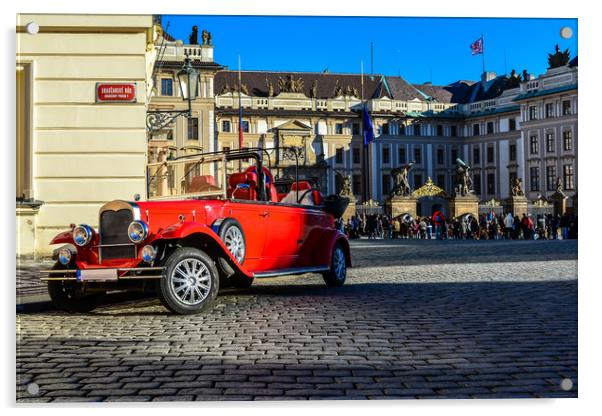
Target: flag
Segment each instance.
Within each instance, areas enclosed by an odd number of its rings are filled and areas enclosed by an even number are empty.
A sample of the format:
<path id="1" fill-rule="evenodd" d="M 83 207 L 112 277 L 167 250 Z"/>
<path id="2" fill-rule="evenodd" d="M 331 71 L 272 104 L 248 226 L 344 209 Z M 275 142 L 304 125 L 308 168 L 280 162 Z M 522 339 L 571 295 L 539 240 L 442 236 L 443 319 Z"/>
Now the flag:
<path id="1" fill-rule="evenodd" d="M 483 37 L 480 37 L 480 38 L 473 42 L 470 46 L 472 53 L 472 55 L 483 54 Z"/>
<path id="2" fill-rule="evenodd" d="M 373 124 L 368 112 L 366 105 L 364 105 L 362 109 L 362 117 L 364 146 L 366 146 L 370 143 L 375 139 L 374 133 L 374 129 Z"/>

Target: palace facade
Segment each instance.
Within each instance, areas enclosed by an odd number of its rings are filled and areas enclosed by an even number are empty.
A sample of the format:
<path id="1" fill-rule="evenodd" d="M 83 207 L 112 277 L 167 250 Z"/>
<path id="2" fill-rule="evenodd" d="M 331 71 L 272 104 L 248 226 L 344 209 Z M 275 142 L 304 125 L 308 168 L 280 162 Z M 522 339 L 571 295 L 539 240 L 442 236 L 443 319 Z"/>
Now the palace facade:
<path id="1" fill-rule="evenodd" d="M 412 84 L 398 76 L 283 71 L 242 71 L 239 91 L 238 71 L 224 69 L 213 61 L 213 46 L 210 41 L 192 45 L 179 44 L 167 35 L 156 44 L 164 43 L 164 53 L 160 53 L 155 82 L 157 90 L 151 101 L 151 108 L 183 108 L 184 104 L 176 91 L 175 71 L 181 67 L 185 53 L 191 54 L 195 66 L 201 73 L 201 95 L 193 105 L 193 118 L 179 118 L 175 124 L 151 135 L 150 146 L 151 161 L 167 148 L 170 155 L 238 148 L 239 132 L 239 101 L 242 107 L 243 147 L 259 147 L 265 149 L 272 169 L 278 177 L 293 176 L 296 161 L 288 153 L 273 149 L 294 146 L 303 149 L 298 156 L 299 177 L 316 177 L 326 193 L 335 193 L 338 187 L 337 172 L 352 178 L 352 189 L 358 200 L 362 199 L 362 175 L 368 175 L 368 198 L 381 202 L 386 199 L 393 185 L 391 170 L 408 162 L 415 162 L 410 176 L 411 187 L 418 188 L 429 178 L 446 191 L 452 193 L 455 162 L 459 157 L 471 166 L 475 193 L 483 200 L 501 200 L 510 196 L 510 185 L 514 178 L 521 178 L 528 199 L 545 198 L 553 194 L 560 176 L 570 209 L 576 202 L 577 176 L 577 59 L 557 51 L 547 56 L 550 68 L 538 77 L 528 73 L 503 75 L 487 72 L 477 81 L 461 80 L 448 85 Z M 369 146 L 368 167 L 362 170 L 363 151 L 360 112 L 362 99 L 366 102 L 375 128 L 376 140 Z"/>

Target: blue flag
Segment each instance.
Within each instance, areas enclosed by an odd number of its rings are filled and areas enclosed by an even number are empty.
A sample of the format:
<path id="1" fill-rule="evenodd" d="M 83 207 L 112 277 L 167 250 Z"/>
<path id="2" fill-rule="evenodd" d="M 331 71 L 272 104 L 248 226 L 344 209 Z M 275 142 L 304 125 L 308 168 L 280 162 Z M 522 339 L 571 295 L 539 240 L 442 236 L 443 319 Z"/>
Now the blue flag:
<path id="1" fill-rule="evenodd" d="M 363 131 L 364 146 L 366 146 L 370 143 L 375 140 L 374 129 L 373 124 L 368 112 L 366 105 L 364 105 L 362 109 Z"/>

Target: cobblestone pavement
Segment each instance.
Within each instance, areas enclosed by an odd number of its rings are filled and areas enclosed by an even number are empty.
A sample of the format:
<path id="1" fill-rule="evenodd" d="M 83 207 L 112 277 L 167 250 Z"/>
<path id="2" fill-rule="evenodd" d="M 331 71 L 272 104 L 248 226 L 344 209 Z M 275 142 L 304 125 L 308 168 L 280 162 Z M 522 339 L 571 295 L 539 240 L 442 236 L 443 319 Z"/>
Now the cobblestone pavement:
<path id="1" fill-rule="evenodd" d="M 498 242 L 376 241 L 352 241 L 353 268 L 349 270 L 347 285 L 337 289 L 325 288 L 319 275 L 258 280 L 249 290 L 224 289 L 214 308 L 205 314 L 185 317 L 170 315 L 155 299 L 103 306 L 91 314 L 71 315 L 56 311 L 17 315 L 17 398 L 18 402 L 81 401 L 358 399 L 363 398 L 460 398 L 577 397 L 577 241 Z"/>

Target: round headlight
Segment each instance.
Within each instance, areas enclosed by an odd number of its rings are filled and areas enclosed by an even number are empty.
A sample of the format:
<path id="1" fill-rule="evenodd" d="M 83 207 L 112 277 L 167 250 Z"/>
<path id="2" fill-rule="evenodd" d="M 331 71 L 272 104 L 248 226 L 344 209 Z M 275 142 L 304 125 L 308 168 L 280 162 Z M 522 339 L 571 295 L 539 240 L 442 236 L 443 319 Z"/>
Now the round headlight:
<path id="1" fill-rule="evenodd" d="M 58 259 L 60 263 L 64 265 L 68 265 L 71 261 L 73 257 L 73 253 L 71 249 L 68 247 L 61 247 L 63 248 L 59 249 L 58 255 Z"/>
<path id="2" fill-rule="evenodd" d="M 148 228 L 147 224 L 143 221 L 136 220 L 131 223 L 128 228 L 128 235 L 131 241 L 136 244 L 140 243 L 145 240 L 148 235 Z"/>
<path id="3" fill-rule="evenodd" d="M 73 239 L 76 245 L 80 246 L 84 246 L 90 242 L 92 238 L 94 230 L 90 226 L 81 224 L 73 229 Z"/>
<path id="4" fill-rule="evenodd" d="M 142 258 L 146 263 L 151 263 L 155 258 L 157 254 L 157 250 L 151 245 L 148 245 L 144 246 L 141 252 Z"/>

